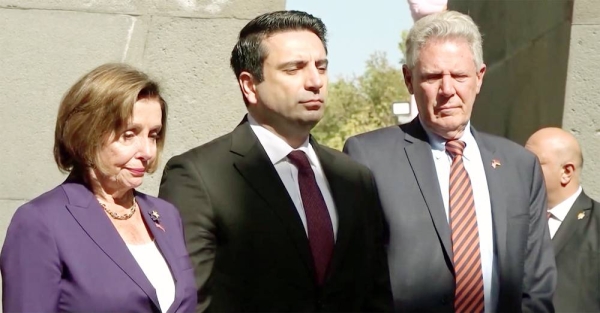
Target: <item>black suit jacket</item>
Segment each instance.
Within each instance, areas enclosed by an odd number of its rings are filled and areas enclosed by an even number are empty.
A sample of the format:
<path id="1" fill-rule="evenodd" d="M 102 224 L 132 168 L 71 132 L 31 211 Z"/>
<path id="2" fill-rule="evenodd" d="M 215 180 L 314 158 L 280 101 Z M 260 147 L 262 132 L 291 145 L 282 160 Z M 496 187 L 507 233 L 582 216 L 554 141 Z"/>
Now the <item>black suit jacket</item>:
<path id="1" fill-rule="evenodd" d="M 159 196 L 173 203 L 180 210 L 184 225 L 186 241 L 192 262 L 195 266 L 199 300 L 198 310 L 239 312 L 294 311 L 391 311 L 392 301 L 383 237 L 383 218 L 375 186 L 370 171 L 339 152 L 310 141 L 321 163 L 335 203 L 339 220 L 337 238 L 331 263 L 324 285 L 318 288 L 307 235 L 293 203 L 278 174 L 248 123 L 245 119 L 233 132 L 171 159 L 166 166 L 162 179 Z"/>
<path id="2" fill-rule="evenodd" d="M 431 150 L 427 135 L 417 117 L 411 123 L 381 129 L 349 138 L 344 148 L 353 158 L 370 168 L 375 178 L 389 231 L 388 255 L 395 310 L 401 312 L 454 312 L 454 273 L 451 235 Z M 552 297 L 556 281 L 556 273 L 551 243 L 546 220 L 546 195 L 542 172 L 537 158 L 522 147 L 506 139 L 471 130 L 480 151 L 488 186 L 491 206 L 494 240 L 494 257 L 498 279 L 496 292 L 498 299 L 494 312 L 553 312 Z"/>
<path id="3" fill-rule="evenodd" d="M 557 312 L 600 312 L 600 204 L 589 198 L 583 191 L 573 205 L 553 238 L 554 249 L 558 274 L 558 282 L 554 298 L 555 307 Z"/>

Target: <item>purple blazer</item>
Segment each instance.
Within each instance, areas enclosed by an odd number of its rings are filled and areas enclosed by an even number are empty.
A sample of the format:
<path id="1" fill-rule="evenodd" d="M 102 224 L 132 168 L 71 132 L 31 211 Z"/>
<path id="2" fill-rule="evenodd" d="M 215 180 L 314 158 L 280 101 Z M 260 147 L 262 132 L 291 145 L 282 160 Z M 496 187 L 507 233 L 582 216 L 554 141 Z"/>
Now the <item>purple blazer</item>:
<path id="1" fill-rule="evenodd" d="M 94 196 L 80 181 L 68 178 L 64 183 L 20 207 L 11 220 L 0 257 L 0 267 L 2 275 L 2 302 L 4 312 L 160 312 L 156 292 Z M 167 312 L 194 312 L 197 300 L 193 268 L 186 250 L 181 220 L 178 212 L 174 206 L 163 200 L 136 192 L 136 198 L 143 217 L 153 235 L 158 246 L 171 270 L 175 283 L 175 300 Z M 155 210 L 161 215 L 159 221 L 164 231 L 156 225 L 148 213 Z"/>

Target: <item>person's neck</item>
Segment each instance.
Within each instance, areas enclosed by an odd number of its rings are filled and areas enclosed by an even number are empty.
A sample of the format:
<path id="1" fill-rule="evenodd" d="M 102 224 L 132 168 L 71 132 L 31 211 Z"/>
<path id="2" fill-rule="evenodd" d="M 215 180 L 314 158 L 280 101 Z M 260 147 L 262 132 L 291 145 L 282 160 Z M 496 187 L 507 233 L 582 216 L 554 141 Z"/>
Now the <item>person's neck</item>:
<path id="1" fill-rule="evenodd" d="M 97 198 L 105 202 L 120 205 L 126 207 L 132 206 L 134 196 L 133 189 L 116 189 L 110 188 L 101 183 L 100 179 L 95 170 L 91 170 L 86 180 L 95 196 Z"/>
<path id="2" fill-rule="evenodd" d="M 562 203 L 569 198 L 575 194 L 579 189 L 580 185 L 578 183 L 574 184 L 569 184 L 569 185 L 562 188 L 560 193 L 557 198 L 552 199 L 551 200 L 549 196 L 548 204 L 548 207 L 551 209 Z"/>
<path id="3" fill-rule="evenodd" d="M 291 147 L 294 149 L 296 149 L 303 145 L 310 136 L 310 128 L 302 129 L 299 127 L 284 127 L 286 126 L 276 127 L 274 123 L 270 123 L 266 121 L 262 120 L 254 115 L 250 115 L 254 120 L 257 124 L 263 127 L 283 140 Z M 283 125 L 284 123 L 280 123 Z"/>

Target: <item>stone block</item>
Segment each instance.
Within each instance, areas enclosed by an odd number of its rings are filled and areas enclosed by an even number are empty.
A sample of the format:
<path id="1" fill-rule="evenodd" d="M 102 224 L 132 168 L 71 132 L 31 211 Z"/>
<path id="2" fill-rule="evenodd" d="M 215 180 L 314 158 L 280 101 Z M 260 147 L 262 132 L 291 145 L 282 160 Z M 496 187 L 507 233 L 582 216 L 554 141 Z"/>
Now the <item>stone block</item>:
<path id="1" fill-rule="evenodd" d="M 162 161 L 162 165 L 172 156 L 186 151 L 232 130 L 242 119 L 246 111 L 235 77 L 229 66 L 230 55 L 240 29 L 248 22 L 241 20 L 196 19 L 162 17 L 154 17 L 148 36 L 144 58 L 144 66 L 150 74 L 161 82 L 163 93 L 169 106 L 169 114 L 165 151 Z M 146 179 L 142 189 L 151 194 L 157 194 L 162 168 Z"/>
<path id="2" fill-rule="evenodd" d="M 7 198 L 29 199 L 53 187 L 64 179 L 54 164 L 52 152 L 56 113 L 63 95 L 79 77 L 98 65 L 108 62 L 121 61 L 127 54 L 126 47 L 130 38 L 130 32 L 136 18 L 131 16 L 59 11 L 0 9 L 0 24 L 2 28 L 0 35 L 0 86 L 5 86 L 0 94 L 0 123 L 5 131 L 0 133 L 0 139 L 4 144 L 0 159 L 3 169 L 3 175 L 0 179 L 0 199 Z"/>
<path id="3" fill-rule="evenodd" d="M 502 1 L 506 9 L 506 19 L 498 26 L 506 28 L 506 35 L 507 51 L 513 51 L 524 48 L 548 33 L 554 31 L 565 23 L 570 23 L 570 19 L 572 14 L 573 2 L 570 0 L 525 0 L 521 1 Z M 493 11 L 488 14 L 493 14 Z"/>
<path id="4" fill-rule="evenodd" d="M 571 31 L 571 43 L 569 59 L 569 73 L 568 71 L 563 124 L 563 128 L 573 133 L 578 139 L 582 148 L 584 157 L 583 185 L 587 193 L 596 199 L 600 199 L 600 178 L 596 173 L 600 172 L 600 162 L 597 161 L 600 154 L 600 102 L 597 101 L 600 97 L 600 78 L 597 74 L 600 70 L 600 31 L 600 25 L 573 25 Z"/>
<path id="5" fill-rule="evenodd" d="M 29 9 L 60 10 L 140 15 L 147 15 L 185 17 L 218 18 L 228 18 L 251 19 L 260 14 L 271 11 L 285 9 L 285 0 L 150 0 L 47 0 L 0 0 L 0 8 L 17 9 Z"/>
<path id="6" fill-rule="evenodd" d="M 564 105 L 565 85 L 567 70 L 570 24 L 565 22 L 560 26 L 547 33 L 516 52 L 512 57 L 509 65 L 511 74 L 507 79 L 512 83 L 510 97 L 511 113 L 509 117 L 509 132 L 507 136 L 523 145 L 532 133 L 543 127 L 552 126 L 560 127 L 562 123 L 562 113 Z M 552 54 L 548 53 L 552 49 Z"/>
<path id="7" fill-rule="evenodd" d="M 600 2 L 596 0 L 574 0 L 574 5 L 572 21 L 573 25 L 586 25 L 584 24 L 592 25 L 596 25 L 600 24 Z"/>

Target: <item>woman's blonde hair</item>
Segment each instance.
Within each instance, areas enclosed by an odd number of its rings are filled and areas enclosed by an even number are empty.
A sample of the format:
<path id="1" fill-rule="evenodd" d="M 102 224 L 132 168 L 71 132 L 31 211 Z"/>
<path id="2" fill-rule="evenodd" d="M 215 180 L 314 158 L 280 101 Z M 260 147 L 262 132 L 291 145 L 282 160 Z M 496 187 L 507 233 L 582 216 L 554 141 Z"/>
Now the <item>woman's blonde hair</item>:
<path id="1" fill-rule="evenodd" d="M 160 95 L 158 84 L 142 72 L 129 65 L 117 63 L 100 65 L 76 82 L 65 95 L 59 107 L 55 131 L 54 158 L 60 170 L 64 172 L 71 172 L 82 176 L 89 167 L 95 167 L 104 172 L 104 166 L 99 159 L 99 151 L 109 138 L 123 131 L 132 118 L 134 104 L 140 99 L 155 99 L 160 102 L 162 114 L 162 127 L 158 135 L 157 144 L 157 156 L 148 166 L 147 171 L 151 173 L 156 170 L 159 157 L 165 142 L 167 111 L 167 104 Z"/>

